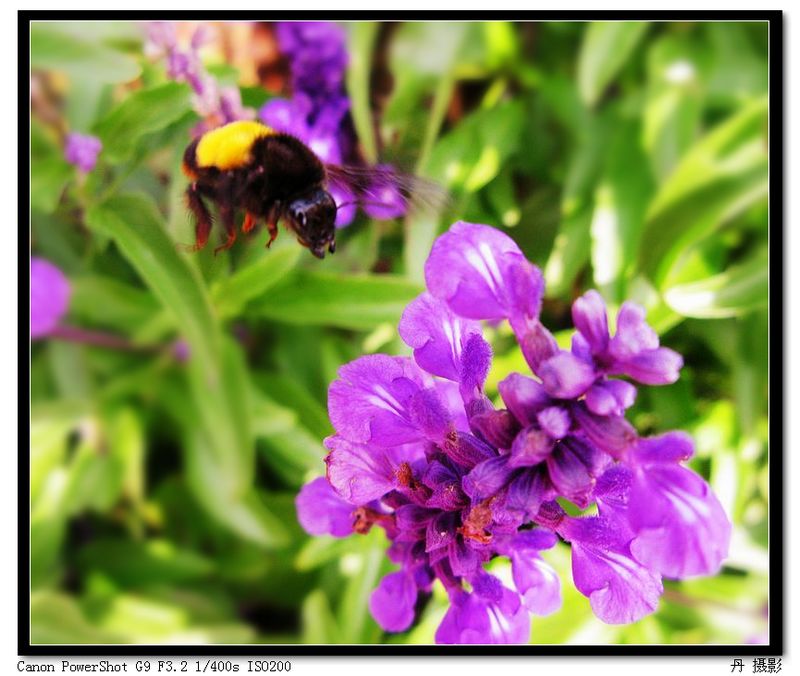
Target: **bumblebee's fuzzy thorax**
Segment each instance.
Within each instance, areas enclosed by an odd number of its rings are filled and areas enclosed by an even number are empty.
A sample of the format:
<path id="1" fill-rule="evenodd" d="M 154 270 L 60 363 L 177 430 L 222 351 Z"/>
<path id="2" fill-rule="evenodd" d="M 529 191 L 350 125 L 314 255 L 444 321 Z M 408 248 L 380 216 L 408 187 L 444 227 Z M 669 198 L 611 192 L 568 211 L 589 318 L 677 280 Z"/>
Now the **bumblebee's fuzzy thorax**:
<path id="1" fill-rule="evenodd" d="M 252 162 L 252 151 L 254 142 L 258 139 L 277 134 L 274 130 L 260 122 L 252 121 L 236 121 L 208 132 L 202 136 L 197 144 L 195 152 L 196 163 L 199 168 L 215 168 L 221 171 L 227 171 L 240 168 Z"/>

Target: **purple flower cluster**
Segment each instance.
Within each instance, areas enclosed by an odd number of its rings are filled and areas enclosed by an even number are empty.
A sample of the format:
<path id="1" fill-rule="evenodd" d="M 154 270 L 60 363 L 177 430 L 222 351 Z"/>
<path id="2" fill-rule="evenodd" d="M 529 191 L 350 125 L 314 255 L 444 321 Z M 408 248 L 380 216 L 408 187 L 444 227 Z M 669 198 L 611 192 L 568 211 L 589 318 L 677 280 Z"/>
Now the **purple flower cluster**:
<path id="1" fill-rule="evenodd" d="M 212 36 L 209 28 L 203 24 L 194 31 L 187 48 L 181 48 L 178 39 L 177 26 L 171 22 L 150 22 L 145 25 L 146 39 L 145 52 L 152 58 L 165 58 L 168 77 L 179 82 L 187 82 L 193 90 L 193 101 L 196 112 L 204 118 L 204 122 L 194 131 L 197 136 L 208 129 L 241 119 L 252 119 L 256 113 L 251 109 L 243 107 L 238 87 L 220 87 L 216 80 L 205 68 L 199 54 L 201 48 L 210 41 Z"/>
<path id="2" fill-rule="evenodd" d="M 413 351 L 413 358 L 370 354 L 344 366 L 329 391 L 329 413 L 336 433 L 327 439 L 327 475 L 304 486 L 297 498 L 298 519 L 309 533 L 342 536 L 380 526 L 391 542 L 388 555 L 400 568 L 384 578 L 371 596 L 370 609 L 377 622 L 387 631 L 403 631 L 413 623 L 419 595 L 429 593 L 436 579 L 444 586 L 451 603 L 435 635 L 438 643 L 516 643 L 530 640 L 530 613 L 547 614 L 560 607 L 559 577 L 539 554 L 561 538 L 571 544 L 573 583 L 589 599 L 594 613 L 606 623 L 630 623 L 654 611 L 662 591 L 662 577 L 677 578 L 715 573 L 727 553 L 731 525 L 705 480 L 682 464 L 694 452 L 691 437 L 678 431 L 642 438 L 623 416 L 636 397 L 636 386 L 616 375 L 649 385 L 673 383 L 683 363 L 680 355 L 662 346 L 638 306 L 625 302 L 617 315 L 615 335 L 610 335 L 605 305 L 598 292 L 589 291 L 573 303 L 574 333 L 571 350 L 562 350 L 538 319 L 545 284 L 538 268 L 527 261 L 512 239 L 488 226 L 459 222 L 436 241 L 424 268 L 428 290 L 406 307 L 398 332 Z M 504 407 L 496 407 L 483 391 L 492 356 L 478 320 L 508 321 L 534 376 L 512 372 L 498 386 Z M 499 555 L 510 559 L 513 589 L 485 570 L 483 565 Z M 572 518 L 561 508 L 559 498 L 584 509 L 595 503 L 597 513 Z"/>
<path id="3" fill-rule="evenodd" d="M 31 339 L 39 339 L 47 336 L 58 326 L 68 309 L 71 290 L 68 280 L 58 268 L 47 260 L 36 257 L 31 257 L 30 262 L 30 333 Z"/>
<path id="4" fill-rule="evenodd" d="M 102 149 L 102 142 L 95 136 L 76 133 L 69 133 L 66 138 L 64 153 L 65 160 L 75 166 L 85 174 L 91 172 L 94 168 L 96 164 L 98 156 Z"/>
<path id="5" fill-rule="evenodd" d="M 280 49 L 290 62 L 292 99 L 274 98 L 267 102 L 259 112 L 260 119 L 274 129 L 296 136 L 310 147 L 323 162 L 336 165 L 348 162 L 352 156 L 356 142 L 349 114 L 350 102 L 344 86 L 348 57 L 343 30 L 337 25 L 326 22 L 277 22 L 276 33 Z M 382 219 L 394 218 L 405 213 L 405 204 L 400 193 L 390 180 L 380 180 L 392 171 L 389 167 L 378 167 L 376 185 L 365 186 L 363 191 L 370 196 L 369 202 L 361 200 L 364 211 L 373 218 Z M 336 227 L 344 227 L 352 223 L 356 214 L 356 196 L 345 182 L 331 181 L 328 188 L 338 207 Z"/>

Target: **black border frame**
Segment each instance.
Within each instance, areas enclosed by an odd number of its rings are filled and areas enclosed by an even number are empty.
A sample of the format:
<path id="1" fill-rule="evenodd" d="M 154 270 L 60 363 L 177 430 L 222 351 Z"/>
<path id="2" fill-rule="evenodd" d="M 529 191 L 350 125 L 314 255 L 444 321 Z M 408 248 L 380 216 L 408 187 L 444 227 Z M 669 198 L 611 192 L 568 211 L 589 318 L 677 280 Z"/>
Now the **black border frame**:
<path id="1" fill-rule="evenodd" d="M 30 310 L 29 248 L 30 218 L 30 184 L 24 180 L 30 173 L 29 143 L 30 131 L 29 85 L 30 63 L 30 22 L 49 20 L 130 20 L 169 19 L 194 20 L 307 19 L 379 21 L 400 20 L 432 21 L 451 20 L 580 21 L 603 20 L 694 21 L 766 21 L 769 25 L 769 196 L 769 382 L 770 400 L 781 404 L 769 408 L 769 484 L 771 496 L 769 514 L 770 547 L 769 552 L 769 645 L 710 644 L 706 645 L 574 645 L 458 646 L 378 644 L 350 645 L 261 644 L 177 645 L 126 644 L 51 645 L 30 643 L 30 416 L 25 422 L 20 405 L 18 452 L 18 618 L 17 651 L 21 656 L 243 656 L 467 656 L 471 655 L 514 656 L 775 656 L 784 655 L 784 589 L 785 527 L 784 428 L 783 405 L 785 398 L 784 361 L 784 191 L 784 27 L 782 10 L 726 11 L 607 11 L 410 11 L 175 11 L 75 11 L 19 10 L 18 15 L 18 203 L 19 221 L 18 270 L 19 292 L 18 353 L 30 357 L 30 339 L 27 323 L 20 319 Z M 30 360 L 19 370 L 18 402 L 30 401 Z"/>

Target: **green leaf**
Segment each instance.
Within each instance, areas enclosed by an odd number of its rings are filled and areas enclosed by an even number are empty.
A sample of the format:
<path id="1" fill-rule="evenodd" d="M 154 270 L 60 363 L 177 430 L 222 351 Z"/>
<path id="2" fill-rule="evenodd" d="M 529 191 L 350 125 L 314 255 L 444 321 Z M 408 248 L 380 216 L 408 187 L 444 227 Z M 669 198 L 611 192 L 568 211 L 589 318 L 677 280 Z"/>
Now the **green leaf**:
<path id="1" fill-rule="evenodd" d="M 169 310 L 191 347 L 193 360 L 201 364 L 208 381 L 218 381 L 220 368 L 221 334 L 216 323 L 207 293 L 198 274 L 176 250 L 174 243 L 167 236 L 162 226 L 162 219 L 151 199 L 142 194 L 126 194 L 113 197 L 88 209 L 86 220 L 90 228 L 114 239 L 123 254 L 134 266 L 163 307 Z"/>
<path id="2" fill-rule="evenodd" d="M 229 475 L 220 464 L 204 436 L 194 429 L 185 430 L 184 441 L 184 454 L 188 483 L 195 498 L 216 521 L 244 539 L 265 548 L 280 548 L 288 543 L 288 534 L 284 525 L 278 517 L 271 512 L 257 493 L 252 488 L 243 494 L 241 488 L 229 479 Z"/>
<path id="3" fill-rule="evenodd" d="M 64 31 L 58 24 L 34 21 L 31 25 L 30 42 L 31 68 L 37 69 L 63 71 L 71 75 L 80 75 L 90 71 L 95 81 L 109 83 L 129 82 L 140 75 L 140 68 L 135 60 L 115 50 L 98 43 L 79 38 Z"/>
<path id="4" fill-rule="evenodd" d="M 370 330 L 384 322 L 396 324 L 406 305 L 423 290 L 421 286 L 399 277 L 387 275 L 347 275 L 313 271 L 298 271 L 278 287 L 273 287 L 268 297 L 248 305 L 248 312 L 271 319 L 294 324 L 311 325 L 326 325 L 358 330 Z"/>
<path id="5" fill-rule="evenodd" d="M 90 623 L 84 615 L 80 607 L 72 597 L 64 593 L 41 590 L 31 594 L 30 618 L 31 624 L 31 644 L 112 644 L 124 642 L 122 636 L 116 633 L 103 630 Z"/>
<path id="6" fill-rule="evenodd" d="M 578 68 L 577 77 L 581 97 L 586 104 L 592 106 L 596 104 L 608 85 L 624 64 L 638 43 L 643 37 L 649 25 L 647 22 L 617 22 L 592 22 L 585 32 L 578 59 Z"/>
<path id="7" fill-rule="evenodd" d="M 519 150 L 519 141 L 525 119 L 525 111 L 522 101 L 503 101 L 493 108 L 480 109 L 470 114 L 457 126 L 435 144 L 426 167 L 426 174 L 454 189 L 475 193 L 494 179 L 507 159 Z"/>
<path id="8" fill-rule="evenodd" d="M 647 207 L 655 186 L 647 168 L 647 159 L 638 142 L 639 126 L 635 124 L 620 124 L 610 148 L 607 165 L 603 180 L 597 192 L 591 229 L 592 245 L 592 264 L 595 282 L 607 299 L 619 304 L 623 299 L 626 291 L 626 280 L 632 268 L 644 224 Z M 631 171 L 631 167 L 639 167 L 638 171 Z"/>
<path id="9" fill-rule="evenodd" d="M 664 299 L 673 310 L 687 317 L 708 318 L 718 318 L 739 316 L 759 307 L 766 306 L 768 302 L 768 261 L 766 252 L 762 252 L 746 263 L 733 266 L 724 272 L 696 282 L 674 286 L 664 291 Z"/>
<path id="10" fill-rule="evenodd" d="M 109 276 L 91 274 L 71 278 L 72 294 L 70 300 L 70 313 L 72 317 L 91 326 L 102 326 L 119 330 L 126 333 L 130 333 L 139 328 L 159 311 L 159 306 L 156 300 L 143 289 L 131 285 Z"/>
<path id="11" fill-rule="evenodd" d="M 377 145 L 370 99 L 370 78 L 372 62 L 372 54 L 378 31 L 378 23 L 363 21 L 350 24 L 348 51 L 350 59 L 346 77 L 347 88 L 351 104 L 351 113 L 357 134 L 368 162 L 373 163 L 377 161 Z"/>
<path id="12" fill-rule="evenodd" d="M 178 120 L 190 110 L 190 88 L 184 83 L 169 82 L 150 89 L 138 91 L 125 99 L 94 127 L 94 131 L 100 138 L 103 144 L 102 156 L 109 161 L 116 162 L 127 160 L 136 149 L 138 143 L 145 135 L 162 130 Z"/>
<path id="13" fill-rule="evenodd" d="M 181 257 L 164 231 L 161 217 L 150 200 L 141 195 L 119 195 L 93 207 L 87 212 L 87 222 L 91 228 L 112 237 L 164 307 L 169 311 L 190 347 L 191 357 L 188 363 L 188 372 L 194 406 L 200 423 L 218 463 L 216 471 L 223 473 L 227 491 L 243 494 L 248 490 L 253 477 L 254 449 L 249 418 L 250 407 L 246 400 L 249 390 L 241 349 L 229 340 L 224 340 L 198 272 Z"/>
<path id="14" fill-rule="evenodd" d="M 303 602 L 301 610 L 302 634 L 304 643 L 321 644 L 328 644 L 337 643 L 337 624 L 326 595 L 322 590 L 317 589 L 307 596 Z"/>
<path id="15" fill-rule="evenodd" d="M 55 154 L 45 159 L 32 160 L 30 190 L 30 204 L 32 209 L 51 214 L 56 208 L 67 183 L 74 176 L 74 169 L 59 155 Z"/>
<path id="16" fill-rule="evenodd" d="M 710 132 L 690 150 L 667 181 L 660 189 L 649 208 L 639 253 L 642 269 L 649 273 L 659 286 L 663 284 L 670 269 L 688 247 L 710 234 L 728 220 L 766 195 L 768 184 L 767 130 L 767 100 L 763 99 L 749 105 Z"/>
<path id="17" fill-rule="evenodd" d="M 390 565 L 385 555 L 386 541 L 382 533 L 374 528 L 368 535 L 363 537 L 361 542 L 362 548 L 358 554 L 354 553 L 343 559 L 343 565 L 350 577 L 345 585 L 337 616 L 343 643 L 374 643 L 380 635 L 380 631 L 368 611 L 368 598 L 377 585 L 381 576 L 388 571 Z"/>
<path id="18" fill-rule="evenodd" d="M 248 302 L 258 300 L 283 279 L 295 266 L 300 257 L 302 250 L 294 241 L 285 241 L 267 250 L 258 247 L 260 255 L 252 261 L 236 270 L 233 274 L 220 280 L 212 289 L 212 295 L 221 317 L 232 317 L 237 316 Z"/>
<path id="19" fill-rule="evenodd" d="M 169 584 L 208 577 L 215 569 L 214 561 L 191 550 L 178 548 L 173 542 L 163 539 L 151 539 L 144 542 L 135 542 L 120 538 L 103 538 L 92 541 L 78 551 L 77 562 L 82 572 L 98 571 L 124 587 L 149 586 L 156 580 L 159 584 Z"/>

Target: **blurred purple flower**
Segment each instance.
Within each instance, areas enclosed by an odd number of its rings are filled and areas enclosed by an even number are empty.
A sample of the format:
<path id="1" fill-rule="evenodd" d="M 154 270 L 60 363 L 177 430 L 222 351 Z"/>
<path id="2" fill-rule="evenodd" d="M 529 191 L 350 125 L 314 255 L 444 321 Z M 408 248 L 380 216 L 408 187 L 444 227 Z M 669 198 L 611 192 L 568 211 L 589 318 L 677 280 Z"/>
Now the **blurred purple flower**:
<path id="1" fill-rule="evenodd" d="M 193 90 L 193 104 L 196 111 L 205 120 L 193 130 L 195 135 L 199 135 L 211 128 L 242 119 L 252 119 L 255 115 L 255 111 L 242 105 L 240 92 L 237 87 L 220 88 L 215 78 L 207 72 L 200 57 L 199 50 L 212 38 L 210 27 L 201 24 L 194 32 L 187 48 L 182 48 L 178 40 L 176 23 L 170 22 L 147 22 L 144 29 L 146 38 L 145 53 L 152 58 L 165 58 L 167 77 L 179 82 L 187 82 Z"/>
<path id="2" fill-rule="evenodd" d="M 260 109 L 258 118 L 276 130 L 296 136 L 310 147 L 324 163 L 337 165 L 351 163 L 356 142 L 349 116 L 350 104 L 344 85 L 348 56 L 344 31 L 337 25 L 326 22 L 278 22 L 276 26 L 276 34 L 281 51 L 290 62 L 292 99 L 271 99 Z M 352 223 L 356 214 L 356 205 L 360 204 L 367 215 L 377 219 L 394 219 L 406 213 L 406 200 L 396 186 L 390 166 L 377 166 L 375 179 L 370 185 L 353 187 L 333 182 L 327 187 L 338 207 L 336 227 L 344 227 Z"/>
<path id="3" fill-rule="evenodd" d="M 440 643 L 503 643 L 528 641 L 531 614 L 553 613 L 561 604 L 560 581 L 538 552 L 553 546 L 559 535 L 572 546 L 573 580 L 602 621 L 613 623 L 633 622 L 656 609 L 662 590 L 661 575 L 675 577 L 714 573 L 726 555 L 731 525 L 705 481 L 681 464 L 692 454 L 691 438 L 679 432 L 641 439 L 623 415 L 636 396 L 635 386 L 610 376 L 625 375 L 646 383 L 673 382 L 681 363 L 676 354 L 660 346 L 637 307 L 623 304 L 615 337 L 609 337 L 603 301 L 591 291 L 576 302 L 574 351 L 562 351 L 538 319 L 544 290 L 543 277 L 507 235 L 483 225 L 457 223 L 435 242 L 425 267 L 428 290 L 408 305 L 397 330 L 413 352 L 413 358 L 367 355 L 343 366 L 329 390 L 329 414 L 336 434 L 327 439 L 327 479 L 317 479 L 301 491 L 297 510 L 307 522 L 312 493 L 327 485 L 347 507 L 335 502 L 324 514 L 341 514 L 342 524 L 361 534 L 377 524 L 392 543 L 387 555 L 401 568 L 384 578 L 370 600 L 371 613 L 386 631 L 403 631 L 413 623 L 418 595 L 428 593 L 434 579 L 447 590 L 451 604 L 435 636 Z M 496 408 L 483 392 L 492 357 L 478 320 L 508 320 L 534 376 L 512 373 L 497 385 L 506 408 Z M 507 588 L 482 568 L 497 555 L 510 559 L 514 589 Z M 596 501 L 599 516 L 568 518 L 556 499 L 567 499 L 583 509 Z M 308 524 L 309 532 L 332 532 L 328 521 Z"/>
<path id="4" fill-rule="evenodd" d="M 65 276 L 56 266 L 44 259 L 36 257 L 31 257 L 30 262 L 30 335 L 32 340 L 45 337 L 56 328 L 67 311 L 71 292 L 70 284 Z"/>
<path id="5" fill-rule="evenodd" d="M 88 173 L 94 169 L 98 156 L 102 149 L 102 144 L 99 138 L 93 136 L 76 133 L 69 133 L 66 138 L 64 154 L 66 161 L 75 166 L 83 173 Z"/>

